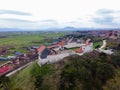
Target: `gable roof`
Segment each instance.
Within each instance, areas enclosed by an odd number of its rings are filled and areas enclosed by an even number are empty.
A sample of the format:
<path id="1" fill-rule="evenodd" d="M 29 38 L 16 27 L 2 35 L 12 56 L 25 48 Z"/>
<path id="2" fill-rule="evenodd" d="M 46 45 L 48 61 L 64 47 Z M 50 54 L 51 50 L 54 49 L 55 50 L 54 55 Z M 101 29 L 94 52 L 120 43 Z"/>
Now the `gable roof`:
<path id="1" fill-rule="evenodd" d="M 38 52 L 40 52 L 40 53 L 47 47 L 43 46 L 41 46 L 38 48 Z"/>

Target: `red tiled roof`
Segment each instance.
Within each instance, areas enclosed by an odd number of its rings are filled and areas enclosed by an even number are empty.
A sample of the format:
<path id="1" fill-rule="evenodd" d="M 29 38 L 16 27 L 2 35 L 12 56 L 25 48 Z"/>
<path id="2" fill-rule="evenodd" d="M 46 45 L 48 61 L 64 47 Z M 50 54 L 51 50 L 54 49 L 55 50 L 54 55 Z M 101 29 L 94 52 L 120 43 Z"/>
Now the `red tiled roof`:
<path id="1" fill-rule="evenodd" d="M 11 67 L 9 65 L 5 65 L 5 66 L 0 67 L 0 75 L 1 75 L 9 71 L 10 69 L 11 71 Z"/>
<path id="2" fill-rule="evenodd" d="M 82 53 L 83 51 L 81 46 L 79 49 L 75 50 L 76 53 Z"/>
<path id="3" fill-rule="evenodd" d="M 45 46 L 41 46 L 38 48 L 38 52 L 42 52 L 46 47 Z"/>

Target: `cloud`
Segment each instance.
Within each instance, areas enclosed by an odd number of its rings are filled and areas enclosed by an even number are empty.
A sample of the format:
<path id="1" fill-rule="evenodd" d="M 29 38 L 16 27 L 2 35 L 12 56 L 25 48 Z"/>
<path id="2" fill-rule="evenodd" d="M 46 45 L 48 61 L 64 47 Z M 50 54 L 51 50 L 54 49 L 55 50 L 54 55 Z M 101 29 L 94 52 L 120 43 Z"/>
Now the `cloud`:
<path id="1" fill-rule="evenodd" d="M 18 17 L 9 17 L 9 18 L 5 16 L 2 18 L 0 18 L 0 29 L 1 27 L 4 28 L 14 28 L 27 29 L 31 30 L 38 29 L 43 30 L 41 29 L 56 28 L 60 28 L 68 26 L 73 27 L 79 28 L 80 27 L 85 27 L 89 28 L 93 27 L 96 28 L 98 27 L 107 28 L 105 27 L 109 28 L 120 27 L 120 21 L 119 23 L 120 18 L 119 11 L 110 10 L 106 9 L 102 10 L 104 9 L 100 9 L 98 10 L 93 14 L 95 15 L 89 15 L 87 16 L 74 19 L 68 22 L 67 21 L 65 22 L 59 22 L 55 19 L 48 19 L 42 20 L 44 19 L 40 20 L 39 19 L 37 20 L 30 20 L 30 18 L 24 18 L 24 20 L 22 16 L 22 19 L 20 16 L 20 19 L 18 15 Z"/>
<path id="2" fill-rule="evenodd" d="M 111 14 L 116 12 L 114 10 L 106 9 L 100 9 L 95 13 L 102 15 L 107 14 Z"/>
<path id="3" fill-rule="evenodd" d="M 107 16 L 103 17 L 96 17 L 92 19 L 93 21 L 94 22 L 98 24 L 109 24 L 113 23 L 114 18 L 111 16 Z"/>
<path id="4" fill-rule="evenodd" d="M 15 22 L 28 23 L 52 23 L 57 24 L 59 23 L 55 20 L 51 20 L 53 19 L 49 20 L 50 19 L 46 20 L 34 21 L 27 20 L 23 19 L 11 18 L 0 18 L 0 20 L 5 21 L 11 22 Z"/>
<path id="5" fill-rule="evenodd" d="M 26 20 L 22 19 L 10 18 L 0 18 L 0 28 L 14 28 L 27 29 L 31 29 L 29 30 L 34 29 L 42 29 L 53 28 L 56 27 L 54 28 L 58 27 L 59 23 L 58 25 L 57 21 L 53 20 L 49 20 L 35 21 Z"/>
<path id="6" fill-rule="evenodd" d="M 41 22 L 56 22 L 56 20 L 48 19 L 46 20 L 41 20 Z"/>
<path id="7" fill-rule="evenodd" d="M 33 21 L 32 21 L 21 19 L 9 18 L 0 18 L 0 20 L 4 21 L 13 22 L 21 22 L 25 23 L 25 22 L 29 23 L 33 23 Z"/>
<path id="8" fill-rule="evenodd" d="M 92 22 L 102 27 L 105 27 L 112 28 L 110 27 L 115 28 L 120 28 L 120 21 L 119 23 L 120 17 L 120 11 L 117 11 L 109 9 L 101 9 L 97 10 L 94 17 L 91 17 L 91 22 Z"/>
<path id="9" fill-rule="evenodd" d="M 0 10 L 0 14 L 9 14 L 18 15 L 31 16 L 33 14 L 24 12 L 19 11 L 9 10 Z"/>
<path id="10" fill-rule="evenodd" d="M 120 11 L 113 10 L 109 9 L 100 9 L 96 11 L 97 16 L 98 15 L 103 15 L 101 16 L 105 15 L 103 16 L 108 15 L 120 14 Z"/>
<path id="11" fill-rule="evenodd" d="M 38 22 L 43 23 L 47 23 L 45 24 L 49 23 L 48 24 L 50 23 L 57 24 L 59 23 L 55 20 L 49 19 L 45 19 L 47 20 L 42 20 Z"/>

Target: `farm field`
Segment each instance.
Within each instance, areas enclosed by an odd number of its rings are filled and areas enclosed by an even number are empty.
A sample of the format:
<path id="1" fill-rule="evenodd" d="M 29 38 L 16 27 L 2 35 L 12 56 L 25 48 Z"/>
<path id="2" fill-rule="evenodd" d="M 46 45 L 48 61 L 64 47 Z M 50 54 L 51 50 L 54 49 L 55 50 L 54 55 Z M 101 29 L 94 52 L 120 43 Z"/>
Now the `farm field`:
<path id="1" fill-rule="evenodd" d="M 46 42 L 50 42 L 57 38 L 58 37 L 65 35 L 65 33 L 63 32 L 59 32 L 61 33 L 46 33 L 42 34 L 44 33 L 34 34 L 22 34 L 14 35 L 10 35 L 4 38 L 0 38 L 0 47 L 11 48 L 11 47 L 13 48 L 9 50 L 13 51 L 17 51 L 25 53 L 26 51 L 26 49 L 24 48 L 31 46 L 39 46 L 46 43 Z"/>
<path id="2" fill-rule="evenodd" d="M 51 33 L 47 34 L 24 34 L 16 36 L 12 36 L 12 35 L 5 38 L 0 38 L 0 46 L 17 46 L 21 45 L 25 46 L 30 45 L 37 45 L 33 42 L 40 42 L 37 44 L 43 43 L 41 42 L 45 42 L 46 41 L 42 41 L 46 38 L 50 38 L 48 39 L 53 38 L 54 38 L 65 35 L 65 33 Z"/>

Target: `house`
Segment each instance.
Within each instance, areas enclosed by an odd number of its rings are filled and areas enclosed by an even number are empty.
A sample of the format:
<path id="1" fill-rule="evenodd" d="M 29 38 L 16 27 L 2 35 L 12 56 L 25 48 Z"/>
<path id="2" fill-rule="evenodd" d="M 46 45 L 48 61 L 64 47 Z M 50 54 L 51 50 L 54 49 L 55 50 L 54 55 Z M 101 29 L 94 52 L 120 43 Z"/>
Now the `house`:
<path id="1" fill-rule="evenodd" d="M 10 71 L 12 68 L 10 65 L 7 64 L 0 67 L 0 75 L 2 75 Z"/>
<path id="2" fill-rule="evenodd" d="M 19 52 L 15 52 L 14 54 L 16 57 L 20 57 L 23 56 L 23 53 Z"/>
<path id="3" fill-rule="evenodd" d="M 64 49 L 65 41 L 61 41 L 53 45 L 46 47 L 52 50 L 55 50 L 56 52 L 60 50 L 64 50 L 65 48 Z"/>
<path id="4" fill-rule="evenodd" d="M 39 58 L 43 59 L 46 58 L 47 58 L 47 56 L 51 54 L 51 50 L 48 48 L 44 46 L 40 46 L 38 49 Z"/>
<path id="5" fill-rule="evenodd" d="M 46 64 L 47 63 L 48 64 L 52 63 L 57 62 L 68 56 L 75 54 L 75 52 L 73 51 L 62 51 L 62 52 L 58 54 L 53 54 L 55 55 L 51 54 L 53 55 L 48 55 L 47 58 L 43 58 L 43 59 L 39 57 L 38 63 L 40 66 Z"/>
<path id="6" fill-rule="evenodd" d="M 118 38 L 117 34 L 113 34 L 108 37 L 111 39 L 117 39 Z"/>
<path id="7" fill-rule="evenodd" d="M 82 48 L 82 46 L 74 51 L 77 53 L 83 53 L 84 52 Z"/>
<path id="8" fill-rule="evenodd" d="M 93 44 L 92 42 L 90 45 L 86 45 L 82 46 L 82 48 L 85 54 L 86 53 L 94 51 L 93 50 L 93 46 L 92 48 Z"/>
<path id="9" fill-rule="evenodd" d="M 74 51 L 77 53 L 83 53 L 92 52 L 93 50 L 92 45 L 84 45 L 82 46 L 76 50 Z"/>
<path id="10" fill-rule="evenodd" d="M 40 46 L 38 49 L 38 53 L 42 53 L 42 51 L 47 47 L 43 46 Z"/>
<path id="11" fill-rule="evenodd" d="M 86 45 L 90 45 L 91 39 L 87 39 L 85 43 Z"/>

